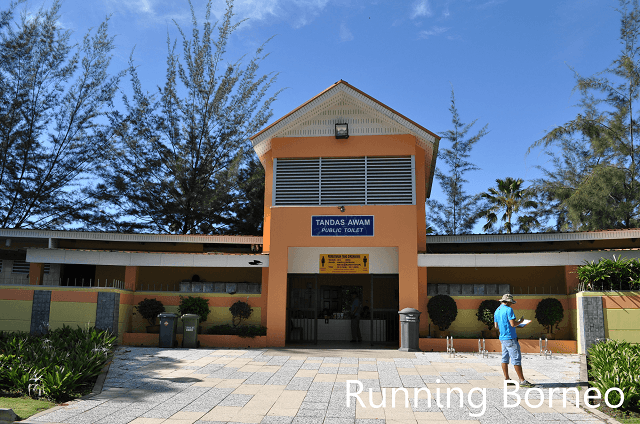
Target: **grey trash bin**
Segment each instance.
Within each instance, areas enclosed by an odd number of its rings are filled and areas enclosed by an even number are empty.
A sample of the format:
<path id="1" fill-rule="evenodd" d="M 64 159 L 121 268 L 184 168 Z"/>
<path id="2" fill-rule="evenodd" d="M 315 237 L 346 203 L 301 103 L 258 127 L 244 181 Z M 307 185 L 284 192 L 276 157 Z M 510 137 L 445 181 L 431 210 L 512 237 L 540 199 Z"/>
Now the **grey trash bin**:
<path id="1" fill-rule="evenodd" d="M 184 314 L 181 318 L 183 322 L 183 335 L 182 348 L 195 348 L 199 347 L 199 343 L 197 339 L 197 333 L 199 321 L 199 315 L 195 314 Z"/>
<path id="2" fill-rule="evenodd" d="M 162 313 L 157 316 L 161 319 L 160 320 L 159 347 L 166 348 L 171 348 L 177 345 L 176 337 L 177 329 L 177 323 L 178 315 L 171 313 Z"/>
<path id="3" fill-rule="evenodd" d="M 401 332 L 401 344 L 400 351 L 413 352 L 419 352 L 419 330 L 420 316 L 421 312 L 413 308 L 406 308 L 398 312 L 400 316 Z"/>

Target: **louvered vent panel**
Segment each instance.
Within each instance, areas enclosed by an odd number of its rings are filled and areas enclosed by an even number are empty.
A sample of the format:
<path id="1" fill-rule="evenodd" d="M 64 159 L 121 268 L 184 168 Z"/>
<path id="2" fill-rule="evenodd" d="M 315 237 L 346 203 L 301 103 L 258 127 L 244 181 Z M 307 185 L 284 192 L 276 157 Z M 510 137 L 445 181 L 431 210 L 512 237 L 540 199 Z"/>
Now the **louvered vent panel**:
<path id="1" fill-rule="evenodd" d="M 413 174 L 411 158 L 375 158 L 369 157 L 367 163 L 367 204 L 371 205 L 378 204 L 413 204 Z"/>
<path id="2" fill-rule="evenodd" d="M 308 160 L 278 160 L 276 164 L 275 199 L 275 205 L 319 205 L 319 176 L 320 174 L 319 159 L 310 159 Z"/>
<path id="3" fill-rule="evenodd" d="M 323 158 L 321 162 L 321 205 L 365 205 L 365 158 L 353 158 L 325 159 Z"/>
<path id="4" fill-rule="evenodd" d="M 14 260 L 13 263 L 12 269 L 12 273 L 17 274 L 29 274 L 30 268 L 30 263 L 27 262 L 22 260 Z"/>
<path id="5" fill-rule="evenodd" d="M 414 171 L 412 157 L 362 157 L 358 158 L 287 159 L 277 159 L 275 169 L 275 191 L 274 206 L 296 205 L 301 206 L 326 205 L 351 205 L 414 204 Z"/>

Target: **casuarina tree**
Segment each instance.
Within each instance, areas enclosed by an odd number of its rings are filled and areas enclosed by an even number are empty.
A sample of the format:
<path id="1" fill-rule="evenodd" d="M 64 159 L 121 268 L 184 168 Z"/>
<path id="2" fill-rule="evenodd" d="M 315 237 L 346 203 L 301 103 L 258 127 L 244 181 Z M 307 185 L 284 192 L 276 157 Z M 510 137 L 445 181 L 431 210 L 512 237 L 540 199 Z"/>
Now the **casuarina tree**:
<path id="1" fill-rule="evenodd" d="M 113 214 L 106 216 L 103 227 L 123 230 L 185 234 L 226 232 L 230 219 L 227 211 L 232 210 L 237 191 L 242 189 L 238 177 L 247 164 L 250 147 L 248 137 L 259 131 L 272 115 L 271 106 L 278 93 L 268 94 L 278 75 L 258 74 L 259 66 L 265 57 L 263 44 L 246 64 L 241 60 L 228 62 L 225 55 L 228 41 L 241 22 L 233 23 L 233 2 L 228 0 L 225 14 L 218 24 L 210 23 L 211 1 L 207 4 L 205 20 L 202 30 L 198 26 L 195 11 L 191 8 L 193 27 L 189 36 L 176 24 L 181 38 L 182 56 L 176 52 L 176 42 L 168 39 L 166 80 L 156 93 L 150 94 L 144 91 L 134 65 L 131 65 L 132 99 L 125 98 L 126 113 L 113 118 L 112 124 L 117 130 L 117 138 L 111 159 L 102 170 L 103 184 L 99 186 L 96 195 Z"/>
<path id="2" fill-rule="evenodd" d="M 549 148 L 559 144 L 563 157 L 579 152 L 577 169 L 564 161 L 554 162 L 554 169 L 548 171 L 545 181 L 537 183 L 558 206 L 558 215 L 565 218 L 561 229 L 584 230 L 594 230 L 612 228 L 634 228 L 640 225 L 640 141 L 638 136 L 640 128 L 640 52 L 640 8 L 637 0 L 621 0 L 619 11 L 621 16 L 620 37 L 622 48 L 618 57 L 603 71 L 592 76 L 583 76 L 574 70 L 577 84 L 575 90 L 582 94 L 579 106 L 581 110 L 574 119 L 553 129 L 544 137 L 533 144 L 531 148 L 540 147 Z M 579 149 L 570 150 L 572 144 L 580 145 Z"/>
<path id="3" fill-rule="evenodd" d="M 105 155 L 112 133 L 104 116 L 110 109 L 122 73 L 110 77 L 108 71 L 115 40 L 108 35 L 108 24 L 106 20 L 94 31 L 87 34 L 79 45 L 74 45 L 71 40 L 72 33 L 62 28 L 59 23 L 60 2 L 54 1 L 49 9 L 41 8 L 35 12 L 25 9 L 18 19 L 13 19 L 18 3 L 11 2 L 7 10 L 0 13 L 0 228 L 41 228 L 60 229 L 86 218 L 86 212 L 94 207 L 83 189 L 88 183 L 94 167 Z"/>
<path id="4" fill-rule="evenodd" d="M 440 163 L 444 162 L 446 170 L 436 169 L 435 176 L 445 196 L 445 201 L 427 200 L 427 227 L 431 233 L 451 235 L 470 233 L 478 219 L 477 212 L 478 198 L 465 191 L 464 186 L 468 181 L 465 177 L 466 173 L 480 169 L 469 160 L 472 147 L 483 137 L 488 133 L 487 126 L 482 127 L 474 136 L 467 136 L 477 119 L 467 125 L 462 122 L 456 106 L 453 88 L 451 94 L 451 103 L 449 109 L 452 115 L 453 128 L 442 133 L 443 140 L 451 143 L 439 151 L 438 155 Z"/>

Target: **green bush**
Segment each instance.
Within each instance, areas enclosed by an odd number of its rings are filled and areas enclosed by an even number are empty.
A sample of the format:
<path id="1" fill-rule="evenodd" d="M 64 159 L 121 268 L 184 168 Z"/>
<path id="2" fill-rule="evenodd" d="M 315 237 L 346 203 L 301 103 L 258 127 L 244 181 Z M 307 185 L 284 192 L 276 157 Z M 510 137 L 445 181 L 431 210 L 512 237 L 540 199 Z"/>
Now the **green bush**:
<path id="1" fill-rule="evenodd" d="M 447 295 L 437 295 L 429 299 L 427 307 L 430 320 L 438 327 L 440 331 L 444 331 L 448 329 L 457 316 L 457 306 L 453 298 Z"/>
<path id="2" fill-rule="evenodd" d="M 90 388 L 95 377 L 99 375 L 110 354 L 113 350 L 116 338 L 109 333 L 92 328 L 84 329 L 72 329 L 64 325 L 63 328 L 53 330 L 42 336 L 33 336 L 26 333 L 4 333 L 0 335 L 0 389 L 34 397 L 46 397 L 55 402 L 67 400 Z"/>
<path id="3" fill-rule="evenodd" d="M 149 299 L 145 298 L 145 299 L 139 302 L 136 308 L 142 317 L 148 321 L 150 326 L 155 325 L 157 316 L 161 313 L 165 312 L 165 308 L 161 301 L 154 299 Z"/>
<path id="4" fill-rule="evenodd" d="M 564 316 L 563 307 L 560 301 L 554 298 L 544 298 L 538 304 L 535 313 L 535 318 L 541 325 L 545 327 L 545 331 L 548 333 L 553 333 L 553 326 L 556 326 L 556 329 L 559 329 L 558 325 L 562 320 Z"/>
<path id="5" fill-rule="evenodd" d="M 201 297 L 197 297 L 187 296 L 189 297 L 180 296 L 180 304 L 178 308 L 180 315 L 189 314 L 194 314 L 199 315 L 201 323 L 206 321 L 210 311 L 208 299 Z"/>
<path id="6" fill-rule="evenodd" d="M 627 259 L 614 256 L 614 260 L 602 258 L 599 262 L 591 261 L 578 268 L 577 272 L 580 285 L 580 290 L 590 291 L 609 290 L 635 290 L 640 289 L 640 259 Z"/>
<path id="7" fill-rule="evenodd" d="M 492 330 L 494 328 L 494 313 L 497 308 L 502 304 L 497 300 L 492 299 L 488 299 L 481 302 L 478 308 L 476 315 L 479 321 L 480 321 L 488 327 L 488 330 Z"/>
<path id="8" fill-rule="evenodd" d="M 249 318 L 253 310 L 246 302 L 242 301 L 236 301 L 229 309 L 232 315 L 232 323 L 234 327 L 239 325 L 242 321 Z"/>
<path id="9" fill-rule="evenodd" d="M 621 389 L 624 395 L 624 400 L 620 408 L 640 410 L 640 345 L 632 345 L 627 342 L 612 340 L 605 340 L 592 345 L 588 352 L 590 384 L 599 389 L 603 396 L 608 389 L 615 387 Z M 620 403 L 620 394 L 616 391 L 610 391 L 609 396 L 609 404 L 616 404 Z"/>
<path id="10" fill-rule="evenodd" d="M 266 332 L 267 328 L 262 326 L 232 326 L 227 324 L 225 325 L 220 325 L 209 327 L 206 331 L 207 334 L 216 335 L 236 335 L 242 337 L 247 337 L 266 336 Z"/>

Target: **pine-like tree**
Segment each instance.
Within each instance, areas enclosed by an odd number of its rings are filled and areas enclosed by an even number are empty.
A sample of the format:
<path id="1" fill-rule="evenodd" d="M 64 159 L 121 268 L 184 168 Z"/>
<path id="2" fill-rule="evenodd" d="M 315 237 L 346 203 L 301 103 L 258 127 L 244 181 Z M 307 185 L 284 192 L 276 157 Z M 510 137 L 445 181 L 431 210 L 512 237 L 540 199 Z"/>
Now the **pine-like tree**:
<path id="1" fill-rule="evenodd" d="M 584 77 L 575 72 L 577 82 L 576 89 L 582 96 L 579 106 L 582 110 L 576 118 L 556 128 L 532 145 L 531 149 L 540 146 L 547 148 L 559 142 L 562 149 L 561 159 L 554 161 L 552 170 L 547 171 L 545 179 L 536 183 L 556 205 L 553 209 L 560 219 L 557 229 L 594 230 L 612 228 L 632 228 L 640 226 L 640 144 L 638 139 L 640 118 L 637 112 L 640 108 L 640 8 L 637 1 L 621 0 L 619 11 L 621 18 L 620 36 L 622 51 L 609 67 L 594 76 Z M 569 157 L 582 160 L 579 164 L 567 163 Z"/>
<path id="2" fill-rule="evenodd" d="M 210 23 L 211 1 L 207 3 L 206 16 L 203 31 L 199 29 L 194 10 L 191 6 L 193 28 L 189 37 L 178 27 L 182 40 L 182 58 L 175 53 L 176 43 L 168 39 L 166 82 L 156 95 L 145 93 L 133 65 L 131 71 L 134 95 L 132 101 L 125 98 L 126 115 L 114 117 L 113 123 L 118 135 L 116 147 L 110 161 L 102 170 L 103 183 L 96 194 L 114 214 L 103 225 L 108 228 L 117 228 L 126 230 L 184 234 L 205 234 L 229 232 L 230 216 L 238 189 L 244 182 L 238 180 L 246 166 L 247 153 L 251 147 L 247 138 L 266 124 L 272 114 L 270 107 L 278 93 L 267 95 L 277 75 L 258 75 L 258 67 L 265 57 L 262 46 L 248 63 L 226 62 L 225 53 L 228 41 L 241 22 L 233 23 L 233 2 L 228 0 L 226 13 L 218 25 Z"/>
<path id="3" fill-rule="evenodd" d="M 112 77 L 107 73 L 115 40 L 107 34 L 107 21 L 103 22 L 93 34 L 87 34 L 79 47 L 70 43 L 71 33 L 62 29 L 59 24 L 60 1 L 54 1 L 49 9 L 40 8 L 35 14 L 24 10 L 14 23 L 13 18 L 17 3 L 12 2 L 9 8 L 0 14 L 0 228 L 39 228 L 62 229 L 69 224 L 77 224 L 93 206 L 83 191 L 96 163 L 103 158 L 112 134 L 103 117 L 111 106 L 122 72 Z"/>
<path id="4" fill-rule="evenodd" d="M 447 199 L 443 202 L 431 199 L 427 200 L 427 228 L 431 233 L 453 235 L 470 233 L 478 219 L 478 197 L 467 193 L 464 189 L 464 184 L 469 181 L 463 176 L 468 172 L 480 169 L 469 160 L 473 145 L 488 133 L 487 124 L 474 135 L 469 138 L 467 135 L 477 120 L 465 125 L 460 119 L 456 105 L 454 92 L 452 88 L 451 95 L 451 103 L 449 109 L 452 115 L 453 128 L 442 133 L 443 140 L 450 142 L 450 146 L 439 150 L 439 161 L 445 163 L 447 167 L 447 172 L 436 169 L 435 176 Z"/>

